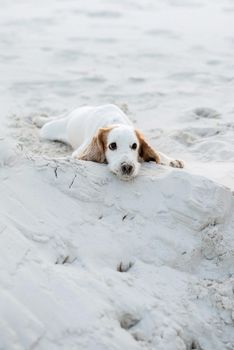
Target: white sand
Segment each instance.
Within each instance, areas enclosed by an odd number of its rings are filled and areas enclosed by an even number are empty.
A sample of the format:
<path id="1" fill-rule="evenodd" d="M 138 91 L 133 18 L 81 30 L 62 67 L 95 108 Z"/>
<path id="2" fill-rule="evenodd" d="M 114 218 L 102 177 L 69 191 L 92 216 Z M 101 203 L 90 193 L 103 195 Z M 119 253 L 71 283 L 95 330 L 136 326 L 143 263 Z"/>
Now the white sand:
<path id="1" fill-rule="evenodd" d="M 233 97 L 234 6 L 231 1 L 170 0 L 166 1 L 85 1 L 18 1 L 8 0 L 1 3 L 0 32 L 1 107 L 0 160 L 0 350 L 7 350 L 78 350 L 120 350 L 124 349 L 171 350 L 234 350 L 234 345 L 234 183 L 234 110 Z M 183 171 L 145 163 L 135 181 L 125 183 L 112 176 L 105 165 L 71 161 L 69 147 L 56 143 L 40 142 L 33 118 L 39 114 L 56 115 L 82 104 L 100 104 L 108 102 L 115 103 L 125 109 L 137 126 L 145 131 L 154 146 L 167 154 L 186 160 L 186 167 Z"/>

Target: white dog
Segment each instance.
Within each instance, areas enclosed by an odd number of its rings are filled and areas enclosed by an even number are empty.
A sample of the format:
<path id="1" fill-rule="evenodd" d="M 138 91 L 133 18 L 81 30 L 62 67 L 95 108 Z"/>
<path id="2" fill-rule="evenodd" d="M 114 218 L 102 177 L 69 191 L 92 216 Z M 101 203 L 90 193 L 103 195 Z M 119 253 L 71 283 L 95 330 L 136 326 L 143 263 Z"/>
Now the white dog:
<path id="1" fill-rule="evenodd" d="M 183 162 L 178 160 L 174 160 L 161 153 L 155 151 L 146 141 L 143 135 L 140 131 L 136 130 L 126 115 L 116 106 L 110 104 L 96 107 L 81 107 L 76 109 L 64 117 L 60 118 L 52 118 L 41 128 L 40 136 L 45 139 L 60 141 L 71 145 L 74 150 L 72 156 L 76 159 L 91 161 L 102 163 L 107 163 L 111 172 L 115 174 L 123 180 L 128 180 L 136 176 L 139 172 L 140 164 L 144 161 L 148 162 L 153 161 L 157 163 L 179 168 L 183 168 Z"/>

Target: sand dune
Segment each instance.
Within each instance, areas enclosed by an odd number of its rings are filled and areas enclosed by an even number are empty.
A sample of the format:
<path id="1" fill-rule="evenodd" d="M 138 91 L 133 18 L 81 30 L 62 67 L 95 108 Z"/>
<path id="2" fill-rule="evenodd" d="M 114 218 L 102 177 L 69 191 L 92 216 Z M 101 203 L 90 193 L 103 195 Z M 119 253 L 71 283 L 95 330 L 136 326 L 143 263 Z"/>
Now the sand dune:
<path id="1" fill-rule="evenodd" d="M 234 296 L 233 292 L 234 256 L 234 153 L 233 94 L 234 6 L 232 0 L 218 1 L 199 0 L 137 1 L 56 1 L 2 0 L 1 5 L 0 28 L 1 114 L 0 157 L 0 350 L 123 350 L 193 350 L 234 350 Z M 123 108 L 135 125 L 143 131 L 153 146 L 173 157 L 185 160 L 186 166 L 183 170 L 145 164 L 135 181 L 123 182 L 110 174 L 105 165 L 70 160 L 71 149 L 65 145 L 40 141 L 34 118 L 60 115 L 80 105 L 99 105 L 105 103 L 114 103 Z"/>

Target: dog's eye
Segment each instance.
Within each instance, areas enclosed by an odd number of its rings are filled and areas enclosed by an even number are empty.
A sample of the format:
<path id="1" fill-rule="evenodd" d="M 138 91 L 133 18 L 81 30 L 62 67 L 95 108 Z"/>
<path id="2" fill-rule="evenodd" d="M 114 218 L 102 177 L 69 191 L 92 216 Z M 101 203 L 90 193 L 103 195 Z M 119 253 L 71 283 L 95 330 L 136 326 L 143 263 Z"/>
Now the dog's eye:
<path id="1" fill-rule="evenodd" d="M 131 147 L 134 151 L 137 147 L 137 144 L 135 143 L 133 143 Z"/>
<path id="2" fill-rule="evenodd" d="M 116 150 L 117 149 L 117 145 L 114 141 L 113 143 L 109 144 L 109 149 L 112 150 Z"/>

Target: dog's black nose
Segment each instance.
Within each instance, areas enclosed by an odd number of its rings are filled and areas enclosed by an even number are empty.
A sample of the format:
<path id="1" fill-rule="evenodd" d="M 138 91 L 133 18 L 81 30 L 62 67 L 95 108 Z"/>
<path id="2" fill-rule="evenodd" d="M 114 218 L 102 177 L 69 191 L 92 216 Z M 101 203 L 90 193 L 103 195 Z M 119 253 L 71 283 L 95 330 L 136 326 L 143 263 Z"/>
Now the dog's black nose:
<path id="1" fill-rule="evenodd" d="M 130 175 L 133 171 L 133 166 L 131 165 L 126 163 L 122 163 L 121 165 L 121 169 L 122 173 L 126 175 Z"/>

